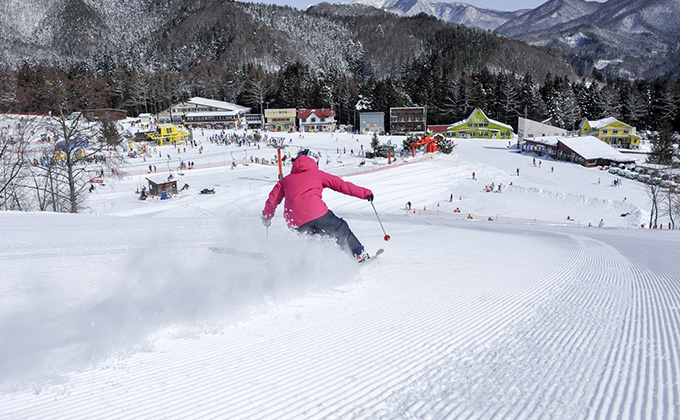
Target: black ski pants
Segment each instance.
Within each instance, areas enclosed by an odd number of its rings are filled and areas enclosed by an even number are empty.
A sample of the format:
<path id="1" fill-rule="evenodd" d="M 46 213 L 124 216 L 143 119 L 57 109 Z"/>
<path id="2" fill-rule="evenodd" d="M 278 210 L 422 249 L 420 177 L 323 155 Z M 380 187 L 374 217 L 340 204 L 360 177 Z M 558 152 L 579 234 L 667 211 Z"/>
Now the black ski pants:
<path id="1" fill-rule="evenodd" d="M 364 248 L 350 229 L 349 225 L 343 219 L 338 217 L 329 209 L 325 215 L 304 224 L 297 229 L 300 233 L 307 234 L 316 234 L 328 236 L 334 238 L 341 247 L 354 255 L 363 253 Z"/>

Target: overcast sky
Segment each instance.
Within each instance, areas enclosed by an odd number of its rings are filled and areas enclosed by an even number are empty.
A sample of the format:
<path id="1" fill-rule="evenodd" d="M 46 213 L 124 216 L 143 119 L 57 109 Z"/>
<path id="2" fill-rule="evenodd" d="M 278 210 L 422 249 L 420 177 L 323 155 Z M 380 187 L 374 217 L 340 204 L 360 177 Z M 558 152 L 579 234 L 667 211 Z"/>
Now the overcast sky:
<path id="1" fill-rule="evenodd" d="M 549 0 L 470 0 L 468 1 L 456 1 L 460 3 L 464 3 L 473 4 L 490 9 L 497 10 L 512 11 L 522 9 L 533 9 Z M 271 4 L 286 5 L 300 9 L 304 9 L 310 5 L 319 3 L 325 1 L 331 3 L 348 3 L 352 0 L 344 0 L 340 1 L 332 0 L 252 0 L 252 2 Z M 436 0 L 432 1 L 449 2 L 453 2 L 455 1 Z M 597 1 L 603 2 L 606 0 L 594 0 Z M 242 2 L 247 0 L 236 0 Z"/>

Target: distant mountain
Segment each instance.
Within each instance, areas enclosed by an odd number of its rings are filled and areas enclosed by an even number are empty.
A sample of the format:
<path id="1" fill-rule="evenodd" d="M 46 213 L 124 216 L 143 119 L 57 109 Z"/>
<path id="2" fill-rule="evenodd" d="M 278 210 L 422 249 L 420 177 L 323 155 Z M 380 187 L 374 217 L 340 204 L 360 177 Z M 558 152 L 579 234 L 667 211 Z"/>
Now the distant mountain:
<path id="1" fill-rule="evenodd" d="M 588 75 L 595 71 L 630 79 L 664 77 L 680 79 L 680 0 L 609 0 L 604 3 L 580 0 L 550 0 L 532 10 L 521 10 L 514 12 L 499 12 L 464 3 L 442 3 L 430 0 L 355 0 L 354 2 L 371 6 L 400 15 L 429 14 L 445 21 L 486 29 L 536 46 L 552 48 L 565 57 L 579 72 Z"/>
<path id="2" fill-rule="evenodd" d="M 24 63 L 42 63 L 66 69 L 74 66 L 91 70 L 107 77 L 113 72 L 142 70 L 193 71 L 196 67 L 207 81 L 215 78 L 210 62 L 225 71 L 239 71 L 248 65 L 261 66 L 265 71 L 276 72 L 289 63 L 298 62 L 329 75 L 354 74 L 357 79 L 381 78 L 396 75 L 415 60 L 442 56 L 444 51 L 453 57 L 449 66 L 456 71 L 471 73 L 486 68 L 523 75 L 528 72 L 538 81 L 548 72 L 571 77 L 574 71 L 561 57 L 505 38 L 441 21 L 426 15 L 404 17 L 362 4 L 319 4 L 304 10 L 258 3 L 242 3 L 225 0 L 5 0 L 0 5 L 0 66 L 19 67 Z M 474 39 L 477 45 L 470 44 L 465 39 Z"/>
<path id="3" fill-rule="evenodd" d="M 591 15 L 596 12 L 604 3 L 577 0 L 551 0 L 528 12 L 511 20 L 496 28 L 496 32 L 512 37 L 519 37 L 529 33 L 549 30 L 554 27 L 563 24 Z"/>
<path id="4" fill-rule="evenodd" d="M 502 36 L 499 49 L 489 52 L 485 65 L 495 71 L 509 71 L 520 75 L 543 66 L 533 76 L 541 77 L 549 63 L 553 74 L 570 74 L 569 64 L 581 73 L 652 79 L 656 77 L 680 78 L 680 0 L 610 0 L 604 3 L 580 0 L 550 0 L 533 10 L 502 12 L 462 3 L 446 3 L 429 0 L 356 0 L 352 3 L 315 5 L 303 11 L 288 7 L 220 0 L 2 0 L 0 4 L 0 64 L 16 68 L 24 61 L 54 64 L 64 68 L 76 64 L 103 71 L 104 76 L 116 69 L 131 69 L 183 71 L 204 62 L 213 62 L 223 69 L 251 64 L 276 72 L 283 64 L 297 61 L 328 73 L 343 74 L 350 70 L 379 78 L 395 73 L 405 64 L 439 49 L 467 48 L 461 44 L 444 45 L 440 32 L 448 22 L 495 31 Z M 547 47 L 558 53 L 522 49 L 519 44 L 511 45 L 506 36 L 540 48 Z M 481 65 L 481 61 L 456 70 L 469 72 Z M 422 13 L 437 17 L 441 21 L 424 19 Z M 500 50 L 513 51 L 503 58 Z M 566 61 L 555 58 L 559 53 Z M 520 58 L 528 52 L 529 59 Z"/>
<path id="5" fill-rule="evenodd" d="M 474 5 L 463 3 L 448 3 L 429 0 L 354 0 L 354 3 L 363 4 L 404 16 L 411 16 L 423 13 L 434 16 L 447 22 L 457 23 L 486 30 L 493 30 L 507 22 L 521 15 L 527 11 L 526 9 L 510 12 L 500 11 L 488 9 Z"/>
<path id="6" fill-rule="evenodd" d="M 604 3 L 588 2 L 580 0 L 551 0 L 537 8 L 498 27 L 495 32 L 538 46 L 545 46 L 557 50 L 582 73 L 588 74 L 595 69 L 602 70 L 606 73 L 627 78 L 653 78 L 659 76 L 677 79 L 680 75 L 680 50 L 678 46 L 680 35 L 680 3 L 676 0 L 610 0 Z"/>

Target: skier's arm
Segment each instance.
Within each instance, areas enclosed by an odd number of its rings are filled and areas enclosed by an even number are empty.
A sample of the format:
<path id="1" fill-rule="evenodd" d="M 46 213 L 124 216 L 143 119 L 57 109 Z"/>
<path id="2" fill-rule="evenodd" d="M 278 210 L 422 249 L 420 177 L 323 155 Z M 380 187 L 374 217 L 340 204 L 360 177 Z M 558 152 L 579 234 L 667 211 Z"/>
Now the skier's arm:
<path id="1" fill-rule="evenodd" d="M 274 187 L 270 193 L 262 213 L 262 217 L 267 220 L 271 220 L 274 216 L 277 207 L 282 201 L 284 197 L 284 190 L 280 179 Z"/>
<path id="2" fill-rule="evenodd" d="M 330 174 L 323 172 L 323 187 L 326 187 L 338 192 L 348 195 L 363 199 L 365 199 L 372 194 L 371 190 L 358 186 L 350 182 L 344 181 L 340 177 Z"/>

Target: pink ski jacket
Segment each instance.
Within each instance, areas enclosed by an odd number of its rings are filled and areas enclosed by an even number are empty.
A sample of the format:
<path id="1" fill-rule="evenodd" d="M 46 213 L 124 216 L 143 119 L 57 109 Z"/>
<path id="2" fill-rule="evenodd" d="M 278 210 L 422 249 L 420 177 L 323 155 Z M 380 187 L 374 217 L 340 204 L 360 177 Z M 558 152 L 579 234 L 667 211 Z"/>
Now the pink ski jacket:
<path id="1" fill-rule="evenodd" d="M 373 193 L 369 190 L 355 185 L 349 182 L 344 181 L 339 177 L 319 170 L 315 160 L 307 156 L 301 156 L 295 159 L 290 174 L 279 180 L 270 193 L 261 216 L 270 221 L 274 216 L 277 207 L 285 197 L 284 210 L 284 217 L 290 229 L 295 229 L 312 220 L 319 218 L 327 213 L 328 208 L 322 199 L 322 192 L 325 187 L 341 193 L 363 199 Z"/>

